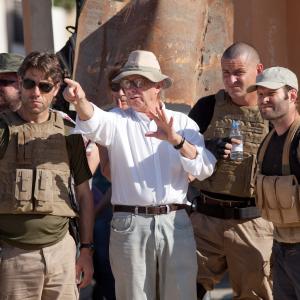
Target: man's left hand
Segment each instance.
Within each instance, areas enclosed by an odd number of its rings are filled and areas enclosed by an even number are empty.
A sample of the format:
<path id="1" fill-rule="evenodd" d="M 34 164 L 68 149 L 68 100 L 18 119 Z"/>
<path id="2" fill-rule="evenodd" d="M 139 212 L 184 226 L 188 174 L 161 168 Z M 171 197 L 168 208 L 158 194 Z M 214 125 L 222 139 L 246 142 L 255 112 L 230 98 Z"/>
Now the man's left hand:
<path id="1" fill-rule="evenodd" d="M 171 117 L 169 121 L 168 119 L 164 110 L 164 109 L 160 108 L 156 108 L 156 113 L 152 112 L 150 112 L 150 116 L 155 122 L 157 126 L 157 131 L 153 132 L 150 131 L 145 134 L 148 137 L 153 137 L 157 138 L 161 140 L 166 140 L 170 142 L 171 144 L 176 145 L 181 141 L 181 137 L 173 128 L 173 117 Z"/>
<path id="2" fill-rule="evenodd" d="M 76 263 L 76 277 L 77 283 L 79 288 L 83 288 L 90 284 L 92 280 L 93 274 L 93 261 L 92 263 L 93 254 L 91 250 L 87 248 L 84 248 L 80 250 L 80 255 Z"/>

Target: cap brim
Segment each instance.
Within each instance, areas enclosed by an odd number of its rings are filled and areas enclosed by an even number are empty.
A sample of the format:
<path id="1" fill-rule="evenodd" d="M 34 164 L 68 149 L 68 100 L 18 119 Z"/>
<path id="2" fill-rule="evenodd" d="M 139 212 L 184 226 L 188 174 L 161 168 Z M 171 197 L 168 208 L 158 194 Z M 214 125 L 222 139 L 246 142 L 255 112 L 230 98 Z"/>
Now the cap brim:
<path id="1" fill-rule="evenodd" d="M 5 73 L 17 73 L 18 71 L 19 70 L 5 69 L 0 69 L 0 74 Z"/>
<path id="2" fill-rule="evenodd" d="M 139 75 L 144 77 L 148 79 L 153 82 L 163 82 L 163 88 L 165 89 L 170 87 L 171 86 L 173 82 L 171 78 L 165 75 L 158 72 L 156 72 L 156 73 L 139 70 L 127 70 L 129 71 L 124 71 L 122 72 L 114 78 L 113 78 L 112 82 L 117 83 L 119 83 L 123 78 L 134 75 Z"/>
<path id="3" fill-rule="evenodd" d="M 249 93 L 255 91 L 256 91 L 259 86 L 261 87 L 265 87 L 266 88 L 275 90 L 280 88 L 286 85 L 285 83 L 275 82 L 270 82 L 266 81 L 264 82 L 259 82 L 254 85 L 252 85 L 247 88 L 247 92 Z"/>

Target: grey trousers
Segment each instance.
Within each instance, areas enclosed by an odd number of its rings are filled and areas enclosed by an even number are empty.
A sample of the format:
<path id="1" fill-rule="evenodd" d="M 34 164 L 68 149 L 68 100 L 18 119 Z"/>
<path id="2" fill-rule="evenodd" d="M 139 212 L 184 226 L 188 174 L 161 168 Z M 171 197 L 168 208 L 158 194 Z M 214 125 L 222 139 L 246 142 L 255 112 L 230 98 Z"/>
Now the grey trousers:
<path id="1" fill-rule="evenodd" d="M 110 260 L 115 282 L 116 296 L 118 300 L 152 300 L 159 299 L 157 293 L 158 292 L 161 300 L 196 300 L 196 282 L 197 268 L 196 249 L 192 226 L 189 218 L 185 210 L 179 210 L 162 215 L 137 215 L 129 213 L 115 212 L 111 224 L 110 249 Z M 159 281 L 159 288 L 155 285 Z M 157 281 L 157 273 L 159 278 Z"/>
<path id="2" fill-rule="evenodd" d="M 300 300 L 300 243 L 285 244 L 274 241 L 273 250 L 273 269 L 272 267 L 273 275 L 273 290 L 274 300 Z"/>

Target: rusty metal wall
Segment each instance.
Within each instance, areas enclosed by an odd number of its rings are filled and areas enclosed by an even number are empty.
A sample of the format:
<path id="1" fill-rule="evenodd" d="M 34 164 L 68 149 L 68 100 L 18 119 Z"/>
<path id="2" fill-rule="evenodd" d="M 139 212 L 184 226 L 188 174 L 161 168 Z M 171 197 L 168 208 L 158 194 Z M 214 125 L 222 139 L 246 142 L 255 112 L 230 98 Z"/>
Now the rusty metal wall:
<path id="1" fill-rule="evenodd" d="M 214 92 L 222 86 L 219 65 L 220 57 L 225 48 L 232 42 L 233 10 L 231 0 L 148 0 L 121 1 L 103 0 L 86 0 L 79 20 L 79 24 L 75 57 L 75 65 L 74 76 L 83 86 L 89 99 L 101 107 L 106 106 L 111 102 L 107 86 L 107 76 L 112 66 L 125 61 L 130 51 L 137 49 L 141 49 L 153 51 L 157 55 L 163 71 L 174 79 L 174 86 L 165 92 L 166 102 L 178 104 L 192 105 L 199 97 Z"/>
<path id="2" fill-rule="evenodd" d="M 300 0 L 293 0 L 233 0 L 234 10 L 234 39 L 248 42 L 254 45 L 260 54 L 263 64 L 267 67 L 279 65 L 290 68 L 300 77 L 300 59 L 299 61 L 300 45 L 299 39 L 300 23 L 299 17 L 300 7 Z"/>

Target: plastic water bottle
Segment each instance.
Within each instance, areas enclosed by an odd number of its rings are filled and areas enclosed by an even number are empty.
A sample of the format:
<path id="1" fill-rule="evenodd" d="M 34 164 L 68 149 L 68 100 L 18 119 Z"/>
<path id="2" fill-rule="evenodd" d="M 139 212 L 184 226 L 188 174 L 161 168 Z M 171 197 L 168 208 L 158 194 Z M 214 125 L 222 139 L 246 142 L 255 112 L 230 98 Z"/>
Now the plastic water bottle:
<path id="1" fill-rule="evenodd" d="M 229 136 L 230 138 L 234 138 L 241 141 L 241 143 L 239 144 L 232 144 L 232 148 L 230 156 L 231 160 L 243 160 L 243 138 L 240 129 L 240 123 L 237 121 L 233 120 L 232 123 L 230 132 Z"/>

